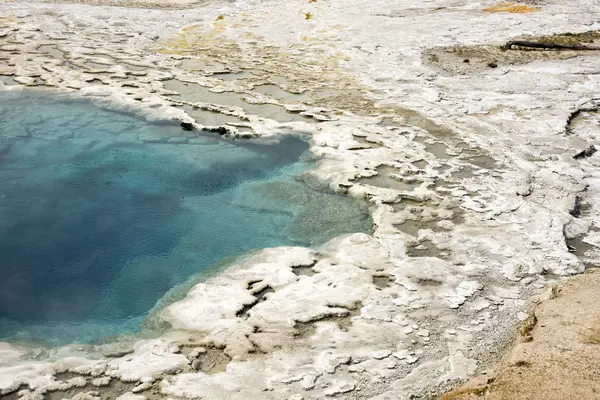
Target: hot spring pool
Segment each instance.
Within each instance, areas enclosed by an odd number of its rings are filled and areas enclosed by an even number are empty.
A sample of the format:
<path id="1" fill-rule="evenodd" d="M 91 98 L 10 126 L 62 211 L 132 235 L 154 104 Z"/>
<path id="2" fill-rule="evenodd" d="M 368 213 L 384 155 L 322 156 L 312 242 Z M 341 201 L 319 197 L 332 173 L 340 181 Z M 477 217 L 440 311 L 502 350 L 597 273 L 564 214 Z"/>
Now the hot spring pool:
<path id="1" fill-rule="evenodd" d="M 0 92 L 0 339 L 34 341 L 54 345 L 77 342 L 91 343 L 113 335 L 137 332 L 148 313 L 168 290 L 225 258 L 261 248 L 285 245 L 316 245 L 342 233 L 370 231 L 371 221 L 364 205 L 350 198 L 314 190 L 303 184 L 298 175 L 312 166 L 306 143 L 292 136 L 270 145 L 241 140 L 231 142 L 196 132 L 185 132 L 177 125 L 151 124 L 133 116 L 100 109 L 89 103 L 37 92 Z"/>

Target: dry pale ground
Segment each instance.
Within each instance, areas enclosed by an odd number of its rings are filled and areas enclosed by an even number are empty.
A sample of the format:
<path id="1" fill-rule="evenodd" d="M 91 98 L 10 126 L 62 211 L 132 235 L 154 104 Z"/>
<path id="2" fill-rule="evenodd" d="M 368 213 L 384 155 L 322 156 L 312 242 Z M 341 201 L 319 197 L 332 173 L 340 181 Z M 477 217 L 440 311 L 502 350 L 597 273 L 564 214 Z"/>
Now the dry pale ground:
<path id="1" fill-rule="evenodd" d="M 493 377 L 489 374 L 481 376 L 464 387 L 442 396 L 443 400 L 497 399 L 508 400 L 515 399 L 530 400 L 600 399 L 600 318 L 600 269 L 590 269 L 585 274 L 572 278 L 562 285 L 553 288 L 534 310 L 535 318 L 530 318 L 525 321 L 521 329 L 518 341 L 499 368 L 497 376 Z"/>

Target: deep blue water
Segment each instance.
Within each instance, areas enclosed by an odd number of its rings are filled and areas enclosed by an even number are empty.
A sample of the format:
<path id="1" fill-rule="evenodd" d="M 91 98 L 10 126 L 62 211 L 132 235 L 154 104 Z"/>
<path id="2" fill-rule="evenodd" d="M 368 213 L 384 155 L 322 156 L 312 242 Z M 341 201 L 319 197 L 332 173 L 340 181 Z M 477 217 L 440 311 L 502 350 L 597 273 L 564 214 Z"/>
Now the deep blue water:
<path id="1" fill-rule="evenodd" d="M 306 142 L 287 136 L 277 144 L 263 144 L 241 140 L 229 142 L 216 137 L 184 131 L 176 124 L 151 124 L 129 115 L 104 110 L 85 102 L 35 92 L 15 93 L 0 92 L 0 339 L 38 341 L 53 345 L 75 342 L 93 342 L 109 336 L 138 331 L 148 312 L 167 291 L 224 258 L 260 248 L 284 245 L 316 245 L 342 233 L 370 230 L 371 222 L 363 205 L 349 198 L 313 190 L 299 180 L 298 175 L 312 166 Z"/>

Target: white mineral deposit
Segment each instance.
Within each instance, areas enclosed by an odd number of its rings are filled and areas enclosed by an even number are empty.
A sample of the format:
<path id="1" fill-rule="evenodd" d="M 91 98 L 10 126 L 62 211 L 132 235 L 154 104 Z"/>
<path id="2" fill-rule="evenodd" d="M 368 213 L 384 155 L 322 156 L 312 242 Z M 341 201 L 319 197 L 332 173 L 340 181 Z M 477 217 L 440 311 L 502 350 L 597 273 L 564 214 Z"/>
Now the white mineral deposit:
<path id="1" fill-rule="evenodd" d="M 343 235 L 316 247 L 290 246 L 264 249 L 242 257 L 218 273 L 196 281 L 186 296 L 157 305 L 147 318 L 147 325 L 162 326 L 158 335 L 132 335 L 99 343 L 42 346 L 14 341 L 0 343 L 0 392 L 5 399 L 139 400 L 166 399 L 433 399 L 499 361 L 541 292 L 600 261 L 600 155 L 594 151 L 600 136 L 600 52 L 568 45 L 574 42 L 596 47 L 600 42 L 600 3 L 590 0 L 571 2 L 544 0 L 497 9 L 495 0 L 472 1 L 358 0 L 240 0 L 232 1 L 104 0 L 45 2 L 18 0 L 0 2 L 0 91 L 45 91 L 89 99 L 101 108 L 131 113 L 148 121 L 182 123 L 194 132 L 214 131 L 233 142 L 291 134 L 308 141 L 317 162 L 305 178 L 312 187 L 359 199 L 368 205 L 374 230 Z M 565 49 L 535 49 L 507 44 L 511 40 L 565 44 Z M 315 218 L 313 231 L 325 229 Z"/>

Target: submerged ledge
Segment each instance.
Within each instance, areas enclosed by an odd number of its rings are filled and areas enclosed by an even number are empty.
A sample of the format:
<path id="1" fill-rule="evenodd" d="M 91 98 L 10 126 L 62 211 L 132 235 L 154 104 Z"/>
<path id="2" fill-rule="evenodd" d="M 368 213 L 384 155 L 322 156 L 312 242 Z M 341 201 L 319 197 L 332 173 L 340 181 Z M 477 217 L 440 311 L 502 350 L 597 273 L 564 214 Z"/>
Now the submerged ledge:
<path id="1" fill-rule="evenodd" d="M 311 151 L 321 158 L 309 180 L 372 203 L 374 234 L 338 238 L 316 252 L 295 248 L 259 252 L 251 265 L 242 264 L 224 273 L 223 280 L 203 282 L 165 312 L 166 318 L 184 330 L 167 330 L 161 338 L 102 347 L 72 346 L 29 354 L 5 344 L 0 372 L 0 389 L 26 398 L 53 391 L 66 397 L 78 394 L 156 397 L 270 398 L 429 398 L 497 359 L 531 305 L 532 296 L 567 275 L 583 271 L 584 265 L 565 242 L 597 244 L 597 155 L 576 161 L 572 156 L 594 144 L 598 86 L 588 75 L 597 73 L 596 54 L 536 57 L 502 53 L 507 59 L 487 60 L 499 53 L 489 38 L 503 43 L 521 34 L 539 35 L 598 28 L 591 0 L 579 12 L 563 5 L 544 5 L 528 16 L 485 12 L 492 3 L 448 8 L 406 1 L 399 4 L 369 1 L 328 7 L 318 2 L 262 3 L 202 6 L 202 13 L 63 5 L 58 6 L 2 5 L 14 18 L 3 22 L 2 50 L 11 60 L 4 68 L 16 83 L 74 89 L 165 115 L 217 113 L 227 135 L 275 137 L 289 128 L 311 136 Z M 173 95 L 163 82 L 173 79 L 199 85 L 214 94 L 215 103 Z M 286 122 L 257 115 L 247 104 L 271 104 L 308 119 Z M 585 263 L 598 262 L 594 249 L 585 249 Z M 239 300 L 221 302 L 222 296 L 235 293 Z M 55 47 L 37 49 L 37 42 L 51 42 Z"/>

